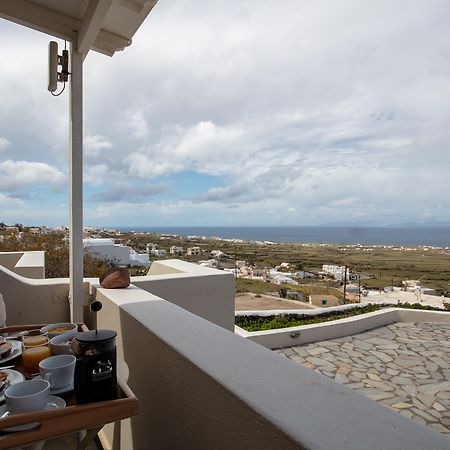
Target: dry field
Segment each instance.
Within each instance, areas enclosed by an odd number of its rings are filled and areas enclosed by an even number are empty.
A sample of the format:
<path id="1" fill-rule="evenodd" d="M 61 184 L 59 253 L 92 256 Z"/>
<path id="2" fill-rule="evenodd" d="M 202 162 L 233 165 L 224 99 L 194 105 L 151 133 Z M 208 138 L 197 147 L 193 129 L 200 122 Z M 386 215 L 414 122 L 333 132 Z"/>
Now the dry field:
<path id="1" fill-rule="evenodd" d="M 301 310 L 310 309 L 314 309 L 315 307 L 305 303 L 293 300 L 283 299 L 266 295 L 264 295 L 257 297 L 253 294 L 248 293 L 241 295 L 237 295 L 235 299 L 235 310 L 238 311 L 272 310 L 285 310 L 296 309 Z"/>

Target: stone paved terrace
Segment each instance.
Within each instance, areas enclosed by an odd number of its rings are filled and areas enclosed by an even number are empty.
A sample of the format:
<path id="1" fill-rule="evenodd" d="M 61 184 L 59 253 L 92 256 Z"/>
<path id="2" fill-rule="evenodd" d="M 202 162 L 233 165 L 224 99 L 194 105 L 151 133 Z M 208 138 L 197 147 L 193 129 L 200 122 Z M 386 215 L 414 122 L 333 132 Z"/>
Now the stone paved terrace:
<path id="1" fill-rule="evenodd" d="M 416 323 L 400 322 L 355 335 L 293 347 L 278 349 L 274 351 L 353 389 L 397 411 L 408 418 L 427 425 L 450 436 L 450 324 L 434 323 Z"/>

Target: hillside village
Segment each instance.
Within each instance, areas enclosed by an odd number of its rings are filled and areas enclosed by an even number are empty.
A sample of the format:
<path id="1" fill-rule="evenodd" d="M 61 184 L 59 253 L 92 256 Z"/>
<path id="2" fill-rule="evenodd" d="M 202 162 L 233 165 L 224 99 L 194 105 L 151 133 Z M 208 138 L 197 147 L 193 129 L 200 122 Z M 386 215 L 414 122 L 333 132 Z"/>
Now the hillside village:
<path id="1" fill-rule="evenodd" d="M 412 300 L 421 300 L 422 296 L 438 295 L 437 289 L 425 287 L 420 279 L 400 279 L 387 285 L 380 282 L 378 286 L 370 288 L 365 285 L 376 278 L 370 270 L 360 271 L 351 270 L 347 265 L 333 264 L 326 260 L 320 262 L 312 269 L 306 270 L 307 265 L 299 261 L 277 261 L 273 264 L 268 264 L 244 253 L 243 245 L 261 249 L 261 253 L 268 254 L 279 244 L 267 241 L 255 241 L 247 244 L 238 239 L 227 239 L 192 236 L 181 236 L 166 234 L 157 235 L 143 232 L 126 232 L 112 229 L 85 227 L 84 247 L 86 253 L 110 264 L 129 267 L 132 273 L 143 274 L 153 261 L 161 259 L 183 259 L 207 267 L 230 272 L 235 276 L 237 292 L 253 292 L 257 294 L 266 293 L 296 300 L 302 300 L 320 306 L 333 306 L 344 301 L 363 302 L 381 295 L 396 291 L 408 292 L 413 294 Z M 27 236 L 60 235 L 63 241 L 68 239 L 68 231 L 66 227 L 24 227 L 19 224 L 12 226 L 0 225 L 0 245 L 7 239 L 15 239 L 19 243 Z M 369 253 L 379 250 L 379 246 L 363 246 L 357 245 L 338 247 L 339 253 L 355 250 Z M 415 253 L 420 249 L 389 246 L 380 246 L 390 251 Z M 315 244 L 315 248 L 325 247 L 325 244 Z M 298 244 L 308 248 L 314 244 Z M 433 248 L 422 248 L 424 252 Z M 319 298 L 313 297 L 319 294 Z"/>

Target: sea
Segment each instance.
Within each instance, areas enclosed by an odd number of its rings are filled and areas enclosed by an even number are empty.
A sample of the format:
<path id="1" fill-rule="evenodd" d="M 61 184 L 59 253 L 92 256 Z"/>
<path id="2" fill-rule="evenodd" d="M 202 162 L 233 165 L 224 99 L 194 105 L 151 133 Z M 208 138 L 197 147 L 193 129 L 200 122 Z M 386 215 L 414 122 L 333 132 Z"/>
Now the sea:
<path id="1" fill-rule="evenodd" d="M 379 245 L 388 245 L 412 247 L 419 246 L 450 247 L 450 226 L 444 227 L 438 226 L 386 227 L 377 227 L 307 226 L 283 226 L 275 227 L 271 226 L 217 227 L 186 226 L 182 227 L 167 226 L 165 227 L 118 227 L 122 231 L 149 232 L 161 234 L 170 234 L 182 236 L 215 237 L 227 239 L 238 239 L 246 241 L 267 241 L 281 243 L 313 243 Z"/>

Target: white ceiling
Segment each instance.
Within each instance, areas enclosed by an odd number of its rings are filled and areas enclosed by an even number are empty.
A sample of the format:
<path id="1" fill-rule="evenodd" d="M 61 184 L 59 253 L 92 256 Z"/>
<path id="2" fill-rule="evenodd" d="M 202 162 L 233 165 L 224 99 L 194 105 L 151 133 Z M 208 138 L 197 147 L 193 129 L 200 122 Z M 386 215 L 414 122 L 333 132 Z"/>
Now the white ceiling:
<path id="1" fill-rule="evenodd" d="M 81 47 L 95 50 L 108 55 L 113 55 L 115 51 L 122 50 L 129 45 L 133 36 L 157 2 L 157 0 L 0 0 L 0 17 L 63 39 L 72 40 L 73 30 L 77 30 L 82 35 L 83 41 Z"/>

